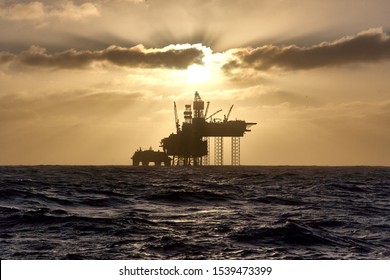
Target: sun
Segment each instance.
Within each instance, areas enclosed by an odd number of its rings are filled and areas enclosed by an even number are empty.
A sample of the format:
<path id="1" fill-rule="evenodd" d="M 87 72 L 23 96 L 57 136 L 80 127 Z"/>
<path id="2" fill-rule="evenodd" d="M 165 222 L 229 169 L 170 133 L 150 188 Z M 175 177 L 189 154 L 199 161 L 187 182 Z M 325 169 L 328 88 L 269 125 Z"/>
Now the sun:
<path id="1" fill-rule="evenodd" d="M 209 82 L 211 78 L 211 72 L 209 67 L 205 65 L 191 64 L 193 65 L 188 66 L 185 75 L 186 73 L 187 78 L 187 82 L 191 84 L 197 84 Z"/>
<path id="2" fill-rule="evenodd" d="M 171 73 L 178 78 L 177 81 L 181 83 L 184 83 L 192 85 L 197 84 L 204 86 L 208 85 L 213 86 L 223 81 L 225 77 L 222 68 L 226 64 L 228 60 L 228 56 L 224 53 L 214 53 L 210 48 L 200 45 L 193 45 L 203 52 L 202 62 L 191 64 L 185 69 L 179 70 Z"/>

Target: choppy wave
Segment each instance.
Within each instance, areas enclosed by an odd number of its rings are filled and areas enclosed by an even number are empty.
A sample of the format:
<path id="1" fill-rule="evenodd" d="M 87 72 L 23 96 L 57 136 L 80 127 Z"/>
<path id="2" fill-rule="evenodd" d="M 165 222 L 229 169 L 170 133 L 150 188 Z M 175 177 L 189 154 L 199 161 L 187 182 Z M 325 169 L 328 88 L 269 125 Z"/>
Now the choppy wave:
<path id="1" fill-rule="evenodd" d="M 0 167 L 0 238 L 2 259 L 264 259 L 390 259 L 390 168 L 380 167 L 230 167 L 178 168 L 37 166 L 33 167 Z"/>

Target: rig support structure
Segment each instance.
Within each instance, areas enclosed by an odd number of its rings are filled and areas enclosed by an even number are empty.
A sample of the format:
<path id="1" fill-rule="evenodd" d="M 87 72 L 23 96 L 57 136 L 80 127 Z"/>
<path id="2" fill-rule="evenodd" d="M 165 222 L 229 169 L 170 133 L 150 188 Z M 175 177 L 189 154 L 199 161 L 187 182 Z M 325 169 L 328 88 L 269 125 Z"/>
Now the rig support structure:
<path id="1" fill-rule="evenodd" d="M 240 138 L 238 137 L 232 137 L 231 140 L 231 165 L 234 166 L 239 166 L 240 164 Z"/>
<path id="2" fill-rule="evenodd" d="M 194 100 L 192 104 L 186 104 L 184 112 L 184 121 L 181 126 L 178 116 L 176 102 L 174 102 L 174 116 L 176 133 L 172 133 L 167 137 L 161 139 L 160 145 L 163 149 L 163 161 L 160 158 L 154 159 L 161 154 L 152 154 L 153 151 L 146 152 L 141 150 L 133 156 L 133 161 L 136 165 L 140 163 L 145 164 L 151 161 L 155 161 L 157 165 L 161 165 L 161 161 L 165 165 L 188 166 L 195 166 L 210 165 L 210 140 L 214 137 L 214 165 L 224 165 L 224 137 L 231 137 L 231 165 L 235 166 L 240 165 L 240 138 L 244 136 L 245 132 L 250 132 L 250 127 L 257 124 L 240 120 L 229 120 L 233 105 L 229 109 L 227 114 L 222 119 L 213 117 L 223 110 L 217 110 L 214 114 L 208 115 L 210 103 L 208 101 L 206 107 L 198 92 L 195 92 Z"/>
<path id="3" fill-rule="evenodd" d="M 214 165 L 218 166 L 222 166 L 223 164 L 223 137 L 214 137 Z"/>
<path id="4" fill-rule="evenodd" d="M 210 137 L 203 137 L 203 141 L 206 141 L 207 143 L 207 155 L 206 155 L 202 157 L 202 165 L 205 166 L 209 166 L 210 164 Z"/>

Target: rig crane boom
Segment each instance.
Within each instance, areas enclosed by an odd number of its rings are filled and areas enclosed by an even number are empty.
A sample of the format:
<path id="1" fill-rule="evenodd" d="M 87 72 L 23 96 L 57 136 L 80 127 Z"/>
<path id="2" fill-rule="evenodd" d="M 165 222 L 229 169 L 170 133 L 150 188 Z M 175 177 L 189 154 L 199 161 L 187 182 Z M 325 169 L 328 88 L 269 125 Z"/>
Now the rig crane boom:
<path id="1" fill-rule="evenodd" d="M 225 117 L 225 121 L 228 121 L 230 115 L 234 105 L 232 105 L 229 110 L 227 115 Z"/>
<path id="2" fill-rule="evenodd" d="M 207 116 L 210 103 L 209 100 L 207 103 L 205 112 L 204 117 L 206 120 Z"/>
<path id="3" fill-rule="evenodd" d="M 207 116 L 206 120 L 213 117 L 213 116 L 222 111 L 222 109 L 221 109 L 217 111 L 212 114 L 208 117 Z"/>
<path id="4" fill-rule="evenodd" d="M 176 102 L 174 102 L 174 107 L 175 123 L 177 132 L 180 132 L 180 127 L 178 115 L 177 110 Z"/>

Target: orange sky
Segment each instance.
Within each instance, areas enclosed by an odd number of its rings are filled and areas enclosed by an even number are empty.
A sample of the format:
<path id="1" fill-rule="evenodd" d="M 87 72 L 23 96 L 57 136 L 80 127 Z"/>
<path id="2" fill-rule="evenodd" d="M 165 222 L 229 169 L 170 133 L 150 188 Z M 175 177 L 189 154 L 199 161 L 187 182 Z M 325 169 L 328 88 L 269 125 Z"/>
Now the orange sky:
<path id="1" fill-rule="evenodd" d="M 184 106 L 192 101 L 194 92 L 199 91 L 204 101 L 211 101 L 210 112 L 223 109 L 222 115 L 234 104 L 231 117 L 259 123 L 241 141 L 241 165 L 390 165 L 390 84 L 388 76 L 390 72 L 390 2 L 383 0 L 365 1 L 361 0 L 299 1 L 276 0 L 206 1 L 151 0 L 47 1 L 0 1 L 0 109 L 0 165 L 27 164 L 71 164 L 128 165 L 133 152 L 140 146 L 158 148 L 160 140 L 175 131 L 173 100 L 177 103 L 181 120 Z"/>

